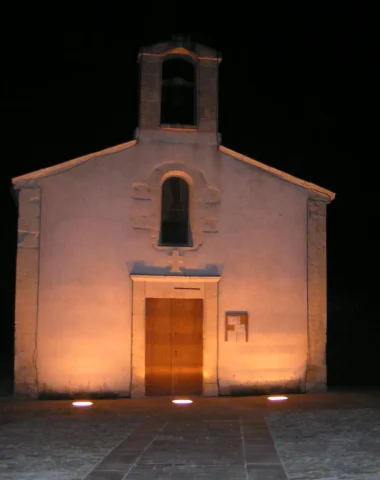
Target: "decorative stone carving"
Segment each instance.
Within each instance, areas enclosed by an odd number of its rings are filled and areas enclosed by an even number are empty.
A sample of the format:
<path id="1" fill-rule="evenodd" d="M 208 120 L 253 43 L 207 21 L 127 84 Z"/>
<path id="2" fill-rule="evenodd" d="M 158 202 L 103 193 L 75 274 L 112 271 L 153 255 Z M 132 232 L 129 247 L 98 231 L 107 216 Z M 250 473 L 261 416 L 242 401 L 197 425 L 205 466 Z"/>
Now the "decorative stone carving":
<path id="1" fill-rule="evenodd" d="M 221 193 L 219 189 L 215 188 L 216 187 L 209 186 L 207 190 L 208 194 L 207 196 L 206 203 L 211 204 L 219 204 L 221 200 Z"/>
<path id="2" fill-rule="evenodd" d="M 216 218 L 203 218 L 202 221 L 202 226 L 201 228 L 202 232 L 207 233 L 215 233 L 218 231 L 217 220 Z"/>
<path id="3" fill-rule="evenodd" d="M 198 203 L 209 205 L 216 205 L 220 203 L 221 195 L 220 190 L 214 187 L 209 186 L 205 185 L 206 186 L 202 186 L 197 189 L 197 196 L 195 200 Z"/>
<path id="4" fill-rule="evenodd" d="M 180 268 L 184 265 L 183 255 L 181 255 L 179 250 L 178 249 L 174 249 L 171 254 L 169 258 L 169 263 L 171 267 L 170 273 L 183 273 Z"/>
<path id="5" fill-rule="evenodd" d="M 132 214 L 132 222 L 133 228 L 137 229 L 150 230 L 154 227 L 154 219 L 152 215 L 136 214 Z"/>
<path id="6" fill-rule="evenodd" d="M 132 197 L 133 199 L 142 200 L 150 200 L 152 199 L 152 195 L 151 190 L 148 184 L 146 183 L 140 182 L 142 183 L 135 182 L 137 183 L 132 184 Z"/>

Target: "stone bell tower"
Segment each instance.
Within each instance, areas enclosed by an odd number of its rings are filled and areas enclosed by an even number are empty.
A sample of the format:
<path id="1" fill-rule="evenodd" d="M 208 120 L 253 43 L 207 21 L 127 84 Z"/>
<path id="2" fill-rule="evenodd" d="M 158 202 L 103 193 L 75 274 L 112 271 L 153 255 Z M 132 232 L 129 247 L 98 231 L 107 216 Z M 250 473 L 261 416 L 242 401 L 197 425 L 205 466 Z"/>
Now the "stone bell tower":
<path id="1" fill-rule="evenodd" d="M 195 142 L 204 141 L 208 143 L 217 143 L 218 119 L 218 71 L 221 57 L 214 49 L 192 42 L 189 38 L 179 37 L 173 37 L 172 41 L 168 42 L 155 44 L 141 49 L 138 57 L 140 65 L 140 100 L 139 123 L 139 139 L 156 139 L 162 141 L 179 141 L 178 135 L 190 142 L 190 133 Z"/>

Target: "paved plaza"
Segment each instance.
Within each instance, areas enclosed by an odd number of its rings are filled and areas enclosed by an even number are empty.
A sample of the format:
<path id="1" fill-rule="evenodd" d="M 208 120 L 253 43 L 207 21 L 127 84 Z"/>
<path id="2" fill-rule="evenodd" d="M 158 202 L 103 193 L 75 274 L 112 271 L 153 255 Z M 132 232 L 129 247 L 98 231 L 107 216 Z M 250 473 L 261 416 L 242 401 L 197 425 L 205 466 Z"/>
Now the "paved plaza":
<path id="1" fill-rule="evenodd" d="M 223 397 L 213 398 L 195 397 L 190 405 L 174 405 L 171 398 L 96 400 L 90 408 L 75 409 L 69 401 L 28 401 L 5 399 L 0 400 L 0 480 L 146 480 L 151 479 L 206 480 L 210 479 L 283 480 L 380 480 L 380 392 L 374 390 L 307 395 L 289 395 L 288 401 L 281 403 L 269 403 L 266 397 Z"/>

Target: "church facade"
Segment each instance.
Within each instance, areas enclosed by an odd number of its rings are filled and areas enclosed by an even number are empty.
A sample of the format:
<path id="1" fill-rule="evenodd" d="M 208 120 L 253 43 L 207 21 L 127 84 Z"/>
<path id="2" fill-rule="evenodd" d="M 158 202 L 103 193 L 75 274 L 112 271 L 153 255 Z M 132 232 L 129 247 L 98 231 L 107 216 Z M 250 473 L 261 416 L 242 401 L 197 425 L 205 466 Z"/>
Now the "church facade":
<path id="1" fill-rule="evenodd" d="M 324 391 L 326 387 L 326 207 L 334 198 L 333 192 L 270 167 L 220 145 L 218 130 L 218 70 L 221 59 L 215 50 L 180 39 L 143 48 L 140 52 L 140 123 L 133 141 L 12 179 L 19 208 L 15 328 L 15 394 L 33 397 L 55 395 L 115 395 L 136 397 L 162 395 L 221 395 Z"/>

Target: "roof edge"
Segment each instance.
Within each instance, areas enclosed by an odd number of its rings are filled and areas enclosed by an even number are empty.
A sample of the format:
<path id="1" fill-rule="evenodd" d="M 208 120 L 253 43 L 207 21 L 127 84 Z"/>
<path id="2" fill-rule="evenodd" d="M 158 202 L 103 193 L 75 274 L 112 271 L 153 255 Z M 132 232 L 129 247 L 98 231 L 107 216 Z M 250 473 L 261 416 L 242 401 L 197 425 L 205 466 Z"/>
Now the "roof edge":
<path id="1" fill-rule="evenodd" d="M 19 176 L 12 178 L 12 184 L 16 185 L 20 182 L 27 181 L 38 180 L 37 179 L 60 173 L 75 167 L 88 161 L 94 158 L 119 152 L 126 149 L 133 147 L 137 142 L 136 140 L 131 140 L 131 141 L 111 147 L 79 157 L 63 162 L 53 166 L 41 169 Z"/>
<path id="2" fill-rule="evenodd" d="M 336 195 L 335 193 L 329 190 L 315 184 L 298 178 L 273 167 L 267 165 L 244 155 L 237 152 L 224 146 L 220 145 L 219 149 L 221 152 L 226 154 L 245 163 L 258 167 L 277 177 L 313 192 L 328 197 L 328 202 L 333 201 Z"/>

